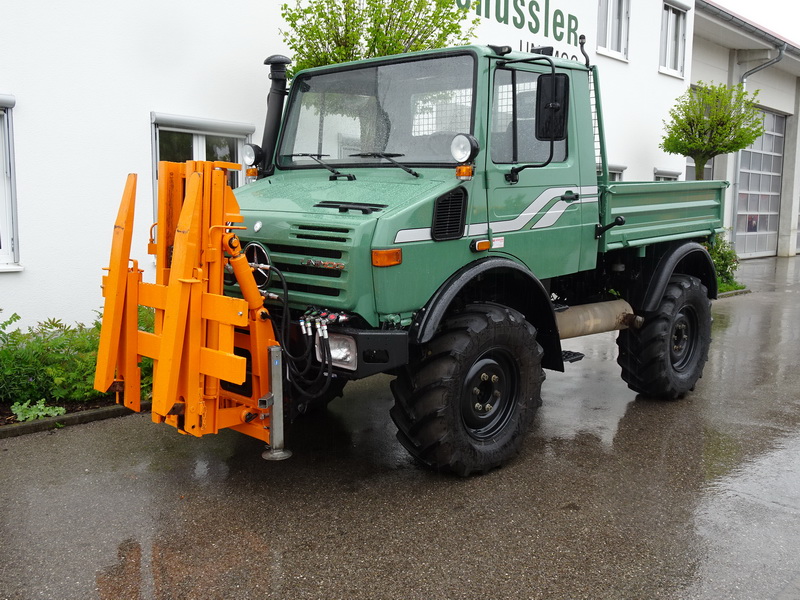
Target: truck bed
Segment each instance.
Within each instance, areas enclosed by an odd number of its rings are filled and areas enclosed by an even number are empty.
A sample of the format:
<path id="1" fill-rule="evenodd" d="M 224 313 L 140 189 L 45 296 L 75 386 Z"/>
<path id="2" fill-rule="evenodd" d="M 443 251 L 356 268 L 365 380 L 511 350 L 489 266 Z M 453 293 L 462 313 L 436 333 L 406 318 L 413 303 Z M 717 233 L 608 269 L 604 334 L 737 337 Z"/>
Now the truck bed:
<path id="1" fill-rule="evenodd" d="M 625 225 L 612 227 L 600 239 L 599 251 L 604 252 L 621 248 L 642 246 L 654 243 L 705 236 L 723 231 L 724 192 L 728 185 L 726 181 L 708 181 L 666 182 L 616 182 L 600 186 L 600 202 L 601 224 L 606 225 L 613 222 L 617 216 L 625 217 Z"/>

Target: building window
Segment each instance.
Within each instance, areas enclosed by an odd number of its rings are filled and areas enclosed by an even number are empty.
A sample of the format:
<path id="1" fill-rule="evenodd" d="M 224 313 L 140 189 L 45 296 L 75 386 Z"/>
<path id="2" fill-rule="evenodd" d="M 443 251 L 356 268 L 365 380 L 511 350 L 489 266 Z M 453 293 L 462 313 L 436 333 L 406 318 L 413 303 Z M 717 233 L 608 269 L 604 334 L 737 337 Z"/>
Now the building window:
<path id="1" fill-rule="evenodd" d="M 800 255 L 800 212 L 798 213 L 797 224 L 797 228 L 798 234 L 797 232 L 796 247 L 796 253 Z"/>
<path id="2" fill-rule="evenodd" d="M 19 254 L 16 215 L 16 202 L 15 173 L 12 112 L 15 102 L 13 97 L 0 94 L 0 272 L 19 270 Z"/>
<path id="3" fill-rule="evenodd" d="M 609 163 L 607 166 L 608 174 L 608 179 L 609 183 L 623 181 L 624 177 L 623 176 L 624 172 L 628 167 L 625 165 L 613 164 Z M 599 179 L 602 175 L 602 165 L 598 162 L 596 171 Z"/>
<path id="4" fill-rule="evenodd" d="M 620 165 L 608 163 L 609 180 L 610 182 L 623 181 L 623 174 L 627 167 L 626 165 Z"/>
<path id="5" fill-rule="evenodd" d="M 695 181 L 695 162 L 691 157 L 687 157 L 687 161 L 685 177 L 685 181 Z M 705 164 L 703 171 L 704 175 L 704 180 L 713 180 L 713 171 L 714 157 Z"/>
<path id="6" fill-rule="evenodd" d="M 182 162 L 190 160 L 215 161 L 240 163 L 244 144 L 249 142 L 256 127 L 250 124 L 177 116 L 160 113 L 151 113 L 153 144 L 154 170 L 154 181 L 157 175 L 157 163 L 161 161 Z M 229 175 L 229 184 L 234 188 L 244 183 L 243 171 L 231 171 Z"/>
<path id="7" fill-rule="evenodd" d="M 600 0 L 598 18 L 598 46 L 610 52 L 615 53 L 627 58 L 628 46 L 629 0 Z"/>
<path id="8" fill-rule="evenodd" d="M 661 29 L 660 58 L 660 70 L 669 74 L 683 76 L 684 67 L 687 14 L 686 9 L 671 3 L 665 3 L 663 7 Z"/>
<path id="9" fill-rule="evenodd" d="M 679 171 L 674 171 L 656 168 L 654 170 L 654 181 L 677 181 L 679 177 L 682 173 Z"/>

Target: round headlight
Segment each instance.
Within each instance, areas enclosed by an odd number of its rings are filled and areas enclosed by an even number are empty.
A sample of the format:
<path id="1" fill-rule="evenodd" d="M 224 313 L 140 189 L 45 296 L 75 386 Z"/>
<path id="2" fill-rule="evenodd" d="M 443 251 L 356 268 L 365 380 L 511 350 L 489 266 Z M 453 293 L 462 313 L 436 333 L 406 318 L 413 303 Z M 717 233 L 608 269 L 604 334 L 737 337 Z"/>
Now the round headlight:
<path id="1" fill-rule="evenodd" d="M 261 162 L 263 155 L 263 151 L 258 145 L 252 144 L 244 144 L 243 153 L 243 158 L 245 165 L 249 167 Z"/>
<path id="2" fill-rule="evenodd" d="M 453 139 L 451 143 L 451 154 L 456 161 L 460 163 L 468 162 L 474 159 L 477 154 L 479 149 L 479 144 L 474 136 L 467 134 L 458 134 Z"/>

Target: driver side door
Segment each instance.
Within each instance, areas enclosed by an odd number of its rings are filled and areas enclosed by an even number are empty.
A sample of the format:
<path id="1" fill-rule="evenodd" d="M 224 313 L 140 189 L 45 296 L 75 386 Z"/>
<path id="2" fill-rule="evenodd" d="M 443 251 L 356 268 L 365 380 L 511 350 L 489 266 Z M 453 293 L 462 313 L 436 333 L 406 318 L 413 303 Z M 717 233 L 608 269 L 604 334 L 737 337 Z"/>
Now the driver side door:
<path id="1" fill-rule="evenodd" d="M 551 156 L 551 141 L 537 138 L 536 117 L 539 79 L 550 67 L 522 63 L 494 69 L 487 165 L 487 210 L 493 252 L 508 254 L 522 261 L 541 279 L 579 270 L 581 234 L 581 221 L 578 152 L 570 152 L 570 140 L 574 138 L 572 120 L 567 113 L 567 138 L 553 142 Z M 527 167 L 518 171 L 516 177 L 506 177 L 514 167 Z"/>

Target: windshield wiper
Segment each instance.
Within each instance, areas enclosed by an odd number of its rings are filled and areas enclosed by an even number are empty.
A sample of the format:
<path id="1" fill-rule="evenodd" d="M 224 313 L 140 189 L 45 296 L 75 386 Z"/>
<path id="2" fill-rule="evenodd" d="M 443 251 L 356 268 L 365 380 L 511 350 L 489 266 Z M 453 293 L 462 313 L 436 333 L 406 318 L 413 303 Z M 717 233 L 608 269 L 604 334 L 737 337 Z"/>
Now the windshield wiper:
<path id="1" fill-rule="evenodd" d="M 351 157 L 374 158 L 382 158 L 387 160 L 391 163 L 412 175 L 416 177 L 420 177 L 420 174 L 412 169 L 394 160 L 393 157 L 399 157 L 404 156 L 404 154 L 398 153 L 371 152 L 350 154 Z"/>
<path id="2" fill-rule="evenodd" d="M 312 159 L 332 173 L 331 180 L 335 180 L 341 177 L 345 177 L 348 181 L 352 181 L 356 179 L 355 175 L 351 174 L 344 174 L 339 171 L 330 165 L 321 160 L 321 157 L 331 155 L 323 154 L 301 153 L 288 154 L 289 157 L 306 157 Z"/>

